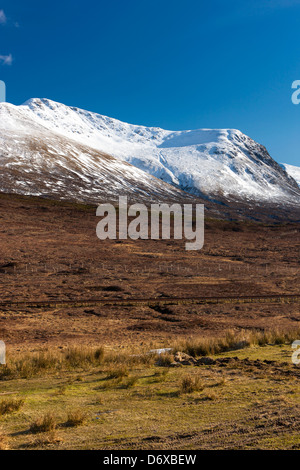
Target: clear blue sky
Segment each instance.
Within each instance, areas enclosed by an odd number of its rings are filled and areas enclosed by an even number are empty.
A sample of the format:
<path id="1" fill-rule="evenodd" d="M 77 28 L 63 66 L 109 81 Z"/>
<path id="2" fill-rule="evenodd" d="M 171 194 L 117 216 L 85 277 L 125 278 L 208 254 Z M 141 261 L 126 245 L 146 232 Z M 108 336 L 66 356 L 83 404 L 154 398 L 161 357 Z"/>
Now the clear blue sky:
<path id="1" fill-rule="evenodd" d="M 43 97 L 104 114 L 128 122 L 177 130 L 197 128 L 237 128 L 265 145 L 277 161 L 300 165 L 299 135 L 300 131 L 300 105 L 296 106 L 291 103 L 292 82 L 300 79 L 300 0 L 96 0 L 43 0 L 0 0 L 0 78 L 7 83 L 7 100 L 15 104 L 20 104 L 30 97 Z"/>

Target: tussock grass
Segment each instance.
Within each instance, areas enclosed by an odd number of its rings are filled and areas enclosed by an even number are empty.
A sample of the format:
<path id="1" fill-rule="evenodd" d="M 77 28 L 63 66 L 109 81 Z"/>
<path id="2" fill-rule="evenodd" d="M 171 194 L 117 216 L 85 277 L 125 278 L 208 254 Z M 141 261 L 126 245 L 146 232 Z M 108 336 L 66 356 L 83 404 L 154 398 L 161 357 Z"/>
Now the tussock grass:
<path id="1" fill-rule="evenodd" d="M 182 351 L 194 357 L 203 356 L 215 355 L 224 352 L 250 346 L 250 342 L 247 334 L 243 332 L 241 333 L 237 333 L 232 330 L 226 332 L 224 337 L 218 338 L 210 338 L 190 339 L 180 342 L 176 345 L 175 349 Z"/>
<path id="2" fill-rule="evenodd" d="M 54 414 L 52 413 L 46 413 L 38 418 L 31 424 L 30 428 L 30 432 L 35 434 L 38 433 L 54 432 L 56 430 L 57 426 L 57 420 Z"/>
<path id="3" fill-rule="evenodd" d="M 205 388 L 199 376 L 194 376 L 188 375 L 184 377 L 183 376 L 180 387 L 180 392 L 184 394 L 187 393 L 191 393 L 201 391 Z"/>
<path id="4" fill-rule="evenodd" d="M 59 370 L 61 367 L 61 359 L 59 356 L 47 351 L 42 351 L 44 352 L 29 354 L 24 354 L 23 356 L 16 358 L 8 358 L 7 363 L 4 367 L 0 368 L 0 380 L 7 380 L 17 378 L 30 378 L 36 375 L 41 375 L 48 371 L 55 370 Z"/>
<path id="5" fill-rule="evenodd" d="M 181 351 L 186 353 L 194 357 L 216 355 L 225 352 L 242 349 L 252 346 L 278 345 L 289 344 L 300 338 L 300 329 L 298 329 L 283 331 L 278 329 L 265 331 L 248 330 L 250 331 L 242 330 L 238 332 L 234 330 L 228 330 L 223 337 L 215 338 L 195 338 L 179 341 L 173 346 L 174 350 Z"/>
<path id="6" fill-rule="evenodd" d="M 97 366 L 101 364 L 104 356 L 104 349 L 101 347 L 96 348 L 96 349 L 84 347 L 74 347 L 68 349 L 66 353 L 64 358 L 67 365 L 71 368 L 78 368 L 88 366 Z"/>
<path id="7" fill-rule="evenodd" d="M 170 366 L 174 360 L 174 356 L 171 354 L 169 353 L 159 354 L 157 361 L 156 359 L 156 365 L 163 367 L 170 367 Z"/>
<path id="8" fill-rule="evenodd" d="M 123 377 L 127 377 L 129 374 L 129 372 L 126 366 L 122 365 L 119 366 L 115 367 L 114 367 L 108 370 L 107 379 L 122 379 Z"/>
<path id="9" fill-rule="evenodd" d="M 9 437 L 9 448 L 19 449 L 23 448 L 42 449 L 49 448 L 74 449 L 128 447 L 128 442 L 135 442 L 140 447 L 152 448 L 153 425 L 159 438 L 165 439 L 167 429 L 173 429 L 172 434 L 183 435 L 188 428 L 198 439 L 191 444 L 199 445 L 198 435 L 202 434 L 204 441 L 203 448 L 208 448 L 211 443 L 219 448 L 228 446 L 245 447 L 249 446 L 248 433 L 233 433 L 234 441 L 227 441 L 236 423 L 251 432 L 260 447 L 260 426 L 253 426 L 253 412 L 258 418 L 257 425 L 263 425 L 274 417 L 274 431 L 267 436 L 278 440 L 278 429 L 282 435 L 281 448 L 288 447 L 284 441 L 292 436 L 293 444 L 298 442 L 297 429 L 291 429 L 290 424 L 298 419 L 299 391 L 297 387 L 297 370 L 292 364 L 280 366 L 291 353 L 290 345 L 286 347 L 271 346 L 251 348 L 224 355 L 229 357 L 238 356 L 240 361 L 220 361 L 209 367 L 189 365 L 171 368 L 150 367 L 139 365 L 131 368 L 132 349 L 118 348 L 120 361 L 118 365 L 115 351 L 104 356 L 101 366 L 84 371 L 66 369 L 54 374 L 26 380 L 22 379 L 1 384 L 3 399 L 26 397 L 26 413 L 13 414 L 0 418 L 5 424 L 5 432 Z M 261 405 L 257 413 L 252 409 L 254 400 L 259 400 Z M 63 392 L 68 386 L 67 395 L 56 396 L 61 387 Z M 286 426 L 281 426 L 278 420 L 284 420 L 287 413 Z M 251 364 L 243 366 L 245 357 L 249 357 Z M 200 432 L 212 428 L 212 436 Z M 192 446 L 180 438 L 180 446 Z M 117 378 L 108 380 L 106 376 L 113 373 Z M 129 375 L 120 374 L 119 369 L 129 371 Z M 223 431 L 221 436 L 216 425 L 220 425 Z M 280 412 L 279 416 L 273 414 L 275 410 Z M 144 346 L 150 350 L 153 344 Z M 172 445 L 172 439 L 166 443 Z"/>
<path id="10" fill-rule="evenodd" d="M 133 388 L 137 383 L 139 378 L 138 376 L 132 376 L 128 378 L 122 383 L 122 388 L 127 389 Z"/>
<path id="11" fill-rule="evenodd" d="M 86 370 L 88 368 L 97 367 L 102 364 L 104 356 L 104 348 L 100 347 L 93 348 L 83 347 L 73 347 L 63 351 L 51 351 L 45 350 L 40 352 L 28 354 L 28 353 L 16 358 L 11 358 L 8 356 L 6 365 L 0 368 L 0 380 L 9 380 L 17 378 L 28 378 L 45 375 L 56 372 L 66 370 L 82 369 Z"/>
<path id="12" fill-rule="evenodd" d="M 157 359 L 157 354 L 150 354 L 146 351 L 138 352 L 135 350 L 128 349 L 118 352 L 111 351 L 105 353 L 103 361 L 103 365 L 112 366 L 117 366 L 121 365 L 125 366 L 129 368 L 140 365 L 143 366 L 153 366 Z"/>
<path id="13" fill-rule="evenodd" d="M 68 427 L 78 427 L 84 424 L 87 420 L 87 413 L 80 409 L 76 409 L 68 412 L 67 421 L 65 425 Z"/>
<path id="14" fill-rule="evenodd" d="M 15 412 L 19 411 L 24 404 L 25 400 L 23 399 L 13 399 L 9 398 L 11 399 L 4 399 L 0 401 L 0 416 L 1 416 Z"/>
<path id="15" fill-rule="evenodd" d="M 63 442 L 63 439 L 57 434 L 56 430 L 48 433 L 45 433 L 45 435 L 34 440 L 27 444 L 26 445 L 25 447 L 29 449 L 41 448 L 57 446 Z"/>
<path id="16" fill-rule="evenodd" d="M 18 378 L 30 378 L 38 376 L 43 376 L 67 371 L 71 372 L 75 370 L 84 371 L 102 366 L 108 369 L 122 370 L 129 369 L 136 366 L 147 366 L 151 367 L 157 359 L 157 355 L 144 352 L 140 354 L 133 354 L 134 351 L 128 349 L 116 352 L 112 351 L 105 351 L 103 347 L 86 347 L 71 347 L 65 350 L 44 350 L 40 352 L 36 352 L 23 354 L 16 357 L 7 356 L 7 365 L 0 367 L 0 380 L 10 380 Z"/>
<path id="17" fill-rule="evenodd" d="M 128 348 L 117 351 L 108 351 L 101 347 L 73 347 L 63 350 L 45 350 L 38 352 L 28 353 L 12 357 L 8 356 L 6 365 L 0 367 L 0 380 L 10 380 L 20 378 L 24 379 L 55 374 L 59 372 L 95 369 L 101 366 L 103 371 L 107 370 L 108 378 L 119 380 L 129 375 L 129 370 L 139 366 L 144 367 L 163 366 L 168 368 L 174 360 L 174 355 L 169 353 L 158 355 L 143 351 L 137 354 L 136 350 Z M 286 331 L 277 329 L 264 331 L 250 330 L 228 330 L 222 337 L 212 338 L 196 338 L 180 339 L 174 344 L 168 345 L 175 351 L 182 351 L 193 357 L 214 356 L 222 353 L 246 348 L 250 346 L 282 345 L 291 343 L 295 340 L 300 338 L 300 328 Z"/>

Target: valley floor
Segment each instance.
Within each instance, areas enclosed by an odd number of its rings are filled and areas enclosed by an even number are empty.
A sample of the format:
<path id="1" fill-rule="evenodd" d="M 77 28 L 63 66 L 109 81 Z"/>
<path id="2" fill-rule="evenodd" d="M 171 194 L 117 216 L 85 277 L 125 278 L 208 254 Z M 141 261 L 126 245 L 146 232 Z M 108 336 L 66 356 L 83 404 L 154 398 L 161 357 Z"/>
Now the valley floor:
<path id="1" fill-rule="evenodd" d="M 54 373 L 50 370 L 25 378 L 13 378 L 1 381 L 0 404 L 10 404 L 17 400 L 23 400 L 19 409 L 0 415 L 2 445 L 15 449 L 165 449 L 181 450 L 202 449 L 300 449 L 300 411 L 299 404 L 300 394 L 299 383 L 300 369 L 290 364 L 291 346 L 254 347 L 218 355 L 219 361 L 214 365 L 170 367 L 166 363 L 161 366 L 144 356 L 140 362 L 120 351 L 118 360 L 113 363 L 104 361 L 96 367 L 79 366 Z M 190 383 L 195 384 L 195 390 L 184 387 Z"/>
<path id="2" fill-rule="evenodd" d="M 228 331 L 236 337 L 276 330 L 278 334 L 299 331 L 300 311 L 298 302 L 263 302 L 192 305 L 154 305 L 130 306 L 130 299 L 183 297 L 299 294 L 299 224 L 266 224 L 206 220 L 205 247 L 199 252 L 184 251 L 184 241 L 99 241 L 96 236 L 97 220 L 94 207 L 16 196 L 0 195 L 1 246 L 0 277 L 1 301 L 40 301 L 73 300 L 73 305 L 42 308 L 8 306 L 0 308 L 0 337 L 7 345 L 8 366 L 0 368 L 0 446 L 14 448 L 169 449 L 258 448 L 299 449 L 299 368 L 291 363 L 291 341 L 269 340 L 264 345 L 244 344 L 208 356 L 238 358 L 201 366 L 185 365 L 171 368 L 167 357 L 164 365 L 157 363 L 158 358 L 146 353 L 155 348 L 179 346 L 180 342 L 207 340 L 216 341 Z M 72 362 L 70 348 L 83 349 L 88 346 L 96 351 L 100 346 L 104 353 L 87 360 Z M 82 298 L 123 299 L 125 306 L 79 306 Z M 42 432 L 38 419 L 48 413 L 48 428 Z M 197 384 L 189 393 L 183 388 L 186 381 Z"/>

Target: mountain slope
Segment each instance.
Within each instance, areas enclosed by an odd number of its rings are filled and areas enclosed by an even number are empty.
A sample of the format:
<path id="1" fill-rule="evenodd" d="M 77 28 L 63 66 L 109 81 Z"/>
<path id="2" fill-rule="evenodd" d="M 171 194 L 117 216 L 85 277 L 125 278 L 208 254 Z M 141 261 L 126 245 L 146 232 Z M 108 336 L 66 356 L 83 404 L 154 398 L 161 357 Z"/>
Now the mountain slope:
<path id="1" fill-rule="evenodd" d="M 281 165 L 290 176 L 297 182 L 299 187 L 300 187 L 300 167 L 298 167 L 291 165 L 287 164 L 283 164 Z"/>
<path id="2" fill-rule="evenodd" d="M 133 166 L 125 162 L 45 128 L 37 122 L 25 107 L 17 107 L 6 103 L 0 105 L 0 191 L 39 196 L 45 196 L 89 202 L 116 201 L 119 195 L 126 195 L 133 200 L 137 198 L 147 201 L 189 199 L 188 195 Z"/>
<path id="3" fill-rule="evenodd" d="M 33 99 L 28 101 L 22 108 L 39 124 L 62 135 L 126 161 L 154 176 L 163 180 L 195 195 L 217 200 L 263 201 L 282 204 L 298 204 L 300 199 L 299 187 L 283 168 L 272 159 L 265 148 L 237 130 L 212 130 L 208 129 L 172 132 L 157 128 L 150 128 L 132 125 L 110 118 L 75 108 L 68 107 L 48 100 Z"/>
<path id="4" fill-rule="evenodd" d="M 131 200 L 148 202 L 157 201 L 205 201 L 206 208 L 213 216 L 230 218 L 243 217 L 260 220 L 264 217 L 282 219 L 288 216 L 293 220 L 299 220 L 298 211 L 300 197 L 300 189 L 295 180 L 278 164 L 271 158 L 265 148 L 237 130 L 211 130 L 207 129 L 175 132 L 123 123 L 117 120 L 47 100 L 33 99 L 19 107 L 6 103 L 0 104 L 0 191 L 43 196 L 89 202 L 116 201 L 119 195 L 127 195 Z"/>

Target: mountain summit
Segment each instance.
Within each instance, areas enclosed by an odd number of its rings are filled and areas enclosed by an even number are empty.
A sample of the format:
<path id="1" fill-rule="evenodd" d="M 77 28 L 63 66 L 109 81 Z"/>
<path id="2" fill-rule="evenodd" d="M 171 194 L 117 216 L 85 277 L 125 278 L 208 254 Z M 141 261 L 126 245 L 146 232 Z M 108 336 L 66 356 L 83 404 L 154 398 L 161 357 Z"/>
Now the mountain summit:
<path id="1" fill-rule="evenodd" d="M 88 201 L 104 188 L 108 195 L 117 196 L 127 190 L 132 194 L 151 193 L 154 199 L 167 192 L 164 199 L 182 196 L 181 190 L 200 199 L 220 204 L 241 203 L 251 205 L 271 204 L 277 206 L 298 207 L 300 200 L 300 189 L 297 183 L 288 173 L 288 168 L 275 162 L 264 147 L 239 131 L 234 129 L 172 131 L 129 124 L 104 116 L 44 99 L 31 99 L 21 106 L 16 106 L 6 103 L 0 104 L 0 138 L 1 174 L 0 190 L 22 192 L 32 194 L 63 195 Z M 41 177 L 37 188 L 37 174 Z"/>

